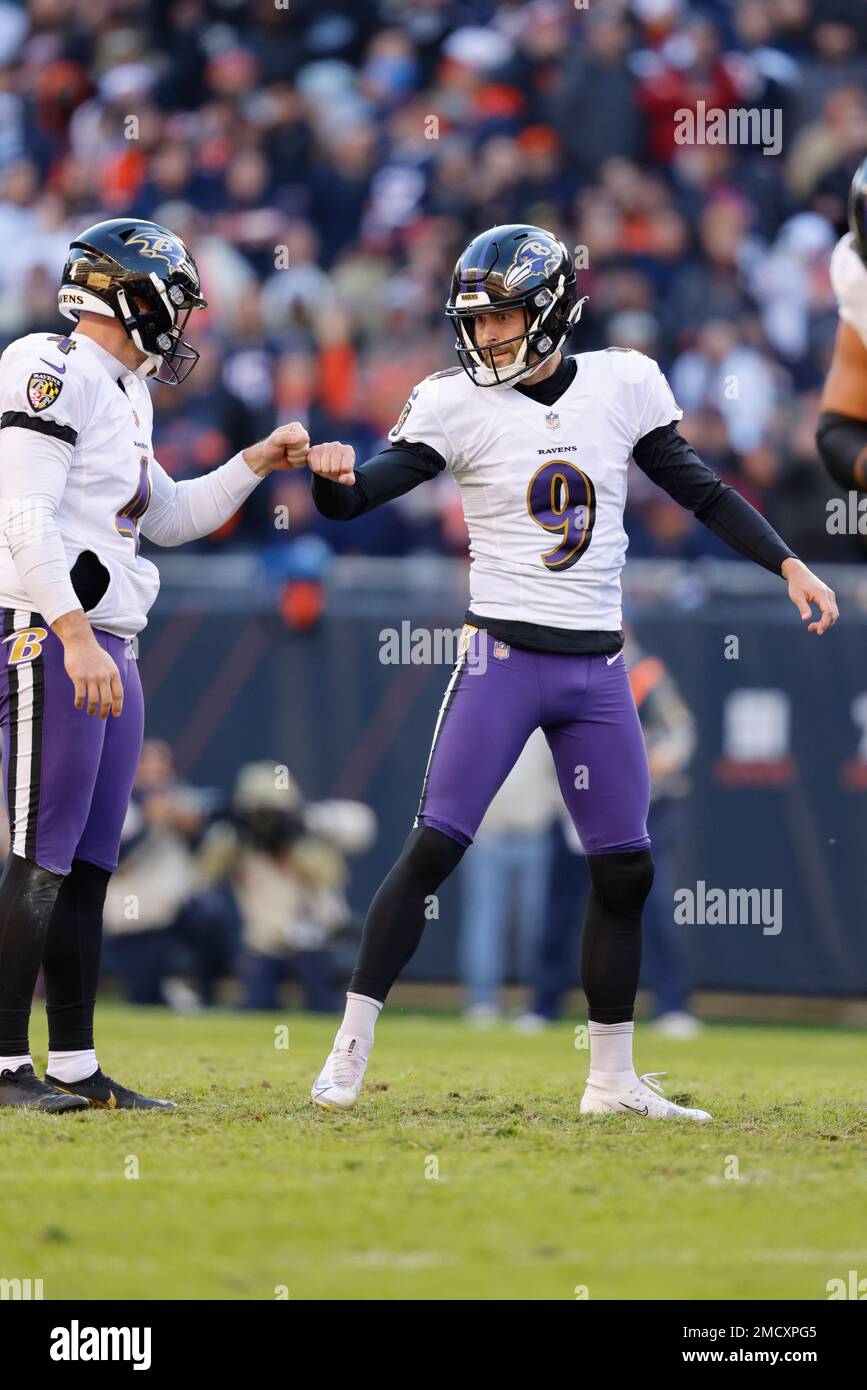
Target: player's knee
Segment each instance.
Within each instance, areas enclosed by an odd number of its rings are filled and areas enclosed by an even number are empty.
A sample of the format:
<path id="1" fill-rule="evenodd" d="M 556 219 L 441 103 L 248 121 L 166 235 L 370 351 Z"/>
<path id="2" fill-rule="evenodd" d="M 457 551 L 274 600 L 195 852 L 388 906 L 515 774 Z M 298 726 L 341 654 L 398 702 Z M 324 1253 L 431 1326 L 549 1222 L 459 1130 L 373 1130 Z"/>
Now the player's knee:
<path id="1" fill-rule="evenodd" d="M 607 910 L 618 913 L 640 913 L 652 886 L 654 875 L 653 859 L 650 849 L 635 851 L 587 856 L 587 862 L 596 896 Z"/>
<path id="2" fill-rule="evenodd" d="M 64 881 L 65 876 L 10 851 L 0 881 L 0 895 L 7 903 L 14 902 L 16 907 L 38 912 L 50 910 Z"/>
<path id="3" fill-rule="evenodd" d="M 427 826 L 420 826 L 411 831 L 404 846 L 400 860 L 413 880 L 433 890 L 448 877 L 460 861 L 465 851 L 465 846 L 447 834 Z"/>

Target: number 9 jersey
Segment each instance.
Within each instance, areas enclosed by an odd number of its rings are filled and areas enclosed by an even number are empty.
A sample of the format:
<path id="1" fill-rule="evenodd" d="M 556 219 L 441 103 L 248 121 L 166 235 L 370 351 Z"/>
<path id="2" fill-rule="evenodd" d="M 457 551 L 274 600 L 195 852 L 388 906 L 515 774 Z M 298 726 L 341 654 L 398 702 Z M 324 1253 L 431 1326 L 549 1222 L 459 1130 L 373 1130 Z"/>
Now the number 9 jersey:
<path id="1" fill-rule="evenodd" d="M 553 406 L 542 405 L 517 388 L 480 391 L 459 367 L 435 374 L 417 385 L 388 441 L 422 443 L 438 452 L 459 484 L 470 541 L 470 609 L 474 615 L 576 630 L 618 630 L 621 626 L 621 572 L 629 543 L 623 524 L 629 461 L 635 444 L 654 429 L 680 420 L 683 416 L 656 362 L 636 351 L 614 348 L 576 355 L 576 376 Z"/>

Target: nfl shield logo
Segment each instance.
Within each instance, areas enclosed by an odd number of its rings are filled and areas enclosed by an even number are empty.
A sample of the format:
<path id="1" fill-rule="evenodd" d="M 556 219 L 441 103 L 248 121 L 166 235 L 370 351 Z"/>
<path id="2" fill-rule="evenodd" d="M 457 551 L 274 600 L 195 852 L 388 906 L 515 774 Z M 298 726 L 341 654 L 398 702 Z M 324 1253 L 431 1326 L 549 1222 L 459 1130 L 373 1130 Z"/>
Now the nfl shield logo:
<path id="1" fill-rule="evenodd" d="M 496 659 L 503 660 L 509 657 L 510 651 L 509 645 L 502 641 L 496 640 L 493 650 L 493 654 Z"/>
<path id="2" fill-rule="evenodd" d="M 545 421 L 548 428 L 552 430 L 559 430 L 560 426 L 560 418 L 558 413 L 552 411 L 545 415 Z"/>

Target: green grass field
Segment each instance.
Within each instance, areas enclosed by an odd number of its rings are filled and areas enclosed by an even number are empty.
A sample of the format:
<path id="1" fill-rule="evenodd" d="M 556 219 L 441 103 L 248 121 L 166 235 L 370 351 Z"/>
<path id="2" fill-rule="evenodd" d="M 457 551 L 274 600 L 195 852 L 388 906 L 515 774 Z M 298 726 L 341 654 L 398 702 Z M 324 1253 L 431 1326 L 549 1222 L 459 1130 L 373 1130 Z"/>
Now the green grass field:
<path id="1" fill-rule="evenodd" d="M 863 1034 L 818 1027 L 712 1026 L 694 1043 L 663 1042 L 639 1027 L 636 1054 L 639 1070 L 665 1070 L 668 1093 L 712 1110 L 712 1124 L 676 1126 L 577 1114 L 588 1053 L 576 1050 L 569 1024 L 526 1039 L 504 1027 L 477 1033 L 451 1016 L 385 1014 L 361 1103 L 350 1116 L 323 1112 L 308 1103 L 308 1090 L 333 1036 L 334 1022 L 308 1016 L 214 1014 L 194 1019 L 104 1005 L 99 1015 L 100 1058 L 118 1078 L 183 1102 L 175 1114 L 93 1111 L 59 1118 L 6 1110 L 2 1115 L 0 1278 L 42 1278 L 45 1298 L 273 1299 L 281 1285 L 292 1299 L 574 1299 L 584 1285 L 591 1299 L 826 1298 L 826 1281 L 855 1269 L 867 1276 L 867 1243 Z M 289 1049 L 275 1048 L 275 1025 L 288 1024 Z M 45 1060 L 41 1018 L 34 1039 L 37 1064 Z"/>

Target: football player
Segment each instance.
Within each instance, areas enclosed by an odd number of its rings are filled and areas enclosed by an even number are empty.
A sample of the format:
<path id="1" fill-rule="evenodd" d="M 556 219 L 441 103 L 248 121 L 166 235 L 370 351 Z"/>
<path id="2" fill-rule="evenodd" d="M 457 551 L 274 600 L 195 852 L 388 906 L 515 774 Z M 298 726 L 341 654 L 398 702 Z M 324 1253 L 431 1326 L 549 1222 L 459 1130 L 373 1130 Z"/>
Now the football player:
<path id="1" fill-rule="evenodd" d="M 849 202 L 849 231 L 837 244 L 831 258 L 830 273 L 839 308 L 839 322 L 831 365 L 821 398 L 821 412 L 816 437 L 819 452 L 831 476 L 845 490 L 867 490 L 867 161 L 865 157 L 857 170 L 851 184 Z"/>
<path id="2" fill-rule="evenodd" d="M 111 1108 L 172 1107 L 111 1080 L 98 1066 L 93 1027 L 106 887 L 117 864 L 119 841 L 142 744 L 143 705 L 134 644 L 159 590 L 158 570 L 140 554 L 140 536 L 171 546 L 209 534 L 227 521 L 267 473 L 299 460 L 295 451 L 309 442 L 301 425 L 285 425 L 207 475 L 176 484 L 153 457 L 150 380 L 176 386 L 193 370 L 199 354 L 182 338 L 190 314 L 205 307 L 194 259 L 173 232 L 150 222 L 121 218 L 92 225 L 72 242 L 63 271 L 58 308 L 76 324 L 68 336 L 40 331 L 13 342 L 0 357 L 0 720 L 11 849 L 0 884 L 0 1106 L 22 1105 L 53 1112 L 100 1106 Z M 49 1035 L 46 1079 L 35 1076 L 27 1037 L 31 1003 L 40 965 L 44 974 Z"/>
<path id="3" fill-rule="evenodd" d="M 651 1074 L 638 1078 L 632 1056 L 633 1013 L 640 963 L 642 908 L 654 875 L 647 830 L 649 780 L 644 741 L 623 658 L 620 575 L 628 545 L 623 520 L 629 458 L 736 551 L 783 578 L 810 633 L 823 634 L 838 617 L 834 593 L 798 559 L 756 510 L 701 462 L 676 427 L 682 415 L 657 364 L 638 352 L 613 348 L 566 357 L 561 348 L 580 315 L 575 269 L 563 243 L 535 225 L 493 227 L 472 241 L 457 263 L 446 311 L 457 332 L 458 365 L 427 378 L 416 387 L 390 436 L 390 448 L 356 468 L 352 449 L 339 443 L 317 444 L 307 456 L 316 505 L 326 517 L 350 519 L 447 470 L 460 486 L 470 538 L 470 600 L 462 646 L 439 713 L 414 826 L 369 909 L 343 1020 L 311 1097 L 322 1107 L 349 1110 L 357 1100 L 383 1000 L 422 937 L 426 905 L 469 846 L 486 808 L 533 730 L 541 726 L 552 751 L 561 791 L 585 849 L 592 883 L 582 936 L 582 977 L 589 1008 L 590 1070 L 580 1111 L 705 1120 L 707 1112 L 671 1103 Z"/>

